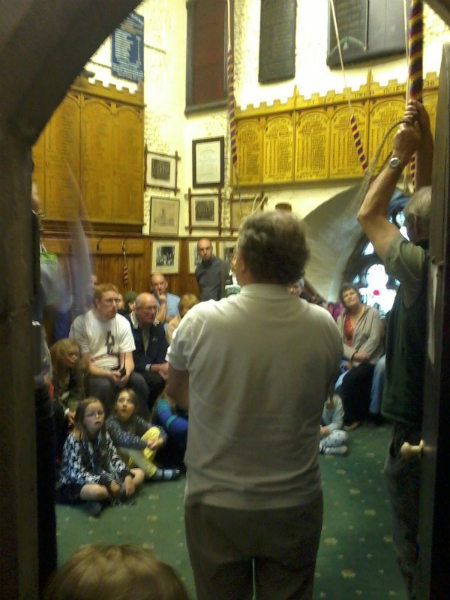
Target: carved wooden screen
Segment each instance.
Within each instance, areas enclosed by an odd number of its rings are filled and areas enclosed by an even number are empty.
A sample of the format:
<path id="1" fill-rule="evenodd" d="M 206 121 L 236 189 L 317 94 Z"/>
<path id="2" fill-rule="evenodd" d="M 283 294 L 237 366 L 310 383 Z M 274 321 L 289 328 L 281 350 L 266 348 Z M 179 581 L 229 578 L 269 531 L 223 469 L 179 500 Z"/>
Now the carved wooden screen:
<path id="1" fill-rule="evenodd" d="M 250 105 L 244 110 L 236 109 L 236 132 L 239 182 L 243 186 L 252 186 L 309 181 L 323 181 L 333 179 L 357 179 L 362 177 L 363 173 L 358 157 L 350 124 L 350 115 L 346 94 L 330 91 L 324 97 L 314 93 L 309 100 L 298 94 L 295 88 L 294 95 L 283 104 L 278 100 L 269 106 L 263 101 L 257 108 Z M 352 111 L 356 119 L 365 155 L 368 161 L 375 155 L 385 133 L 391 124 L 400 119 L 404 114 L 406 84 L 390 81 L 382 87 L 369 76 L 367 83 L 361 86 L 359 90 L 350 90 Z M 436 120 L 437 80 L 436 74 L 430 72 L 424 80 L 424 102 L 430 114 L 433 132 Z M 378 162 L 379 167 L 383 164 L 390 147 L 388 139 Z"/>

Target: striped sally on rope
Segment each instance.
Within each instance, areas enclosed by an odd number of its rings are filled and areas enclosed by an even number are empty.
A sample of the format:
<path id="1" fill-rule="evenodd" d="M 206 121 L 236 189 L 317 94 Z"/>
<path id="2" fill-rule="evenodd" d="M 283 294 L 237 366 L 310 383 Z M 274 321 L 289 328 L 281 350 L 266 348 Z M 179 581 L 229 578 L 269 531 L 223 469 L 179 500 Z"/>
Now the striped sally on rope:
<path id="1" fill-rule="evenodd" d="M 338 27 L 335 9 L 334 0 L 330 0 L 337 43 L 338 49 L 344 81 L 345 91 L 347 96 L 350 118 L 350 122 L 353 138 L 360 163 L 364 173 L 368 170 L 368 164 L 364 152 L 358 126 L 352 108 L 346 80 L 345 70 L 340 42 Z"/>
<path id="2" fill-rule="evenodd" d="M 411 0 L 411 6 L 409 18 L 408 53 L 409 57 L 408 76 L 409 86 L 409 98 L 422 102 L 423 84 L 423 0 Z M 410 165 L 410 169 L 413 185 L 414 186 L 416 164 L 414 155 L 411 160 Z"/>
<path id="3" fill-rule="evenodd" d="M 128 274 L 128 266 L 127 257 L 125 249 L 125 245 L 126 244 L 122 243 L 122 251 L 124 263 L 123 264 L 123 279 L 124 289 L 127 290 L 129 281 Z"/>

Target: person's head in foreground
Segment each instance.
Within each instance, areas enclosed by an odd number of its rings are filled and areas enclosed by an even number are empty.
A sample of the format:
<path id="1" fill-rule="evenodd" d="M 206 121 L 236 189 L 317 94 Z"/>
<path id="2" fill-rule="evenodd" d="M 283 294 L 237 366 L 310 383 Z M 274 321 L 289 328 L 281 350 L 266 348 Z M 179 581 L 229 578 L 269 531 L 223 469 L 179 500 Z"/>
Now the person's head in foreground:
<path id="1" fill-rule="evenodd" d="M 158 560 L 152 552 L 136 545 L 90 545 L 82 548 L 72 556 L 64 566 L 55 574 L 46 591 L 45 600 L 189 600 L 186 590 L 178 575 L 172 567 Z"/>
<path id="2" fill-rule="evenodd" d="M 287 288 L 293 281 L 298 281 L 304 274 L 305 266 L 309 256 L 309 252 L 304 225 L 300 219 L 291 213 L 276 211 L 259 212 L 247 218 L 240 226 L 237 244 L 236 279 L 241 286 L 251 283 L 263 283 L 283 285 Z"/>
<path id="3" fill-rule="evenodd" d="M 432 191 L 430 186 L 425 186 L 418 190 L 410 199 L 403 210 L 408 237 L 413 244 L 420 240 L 428 239 L 430 234 L 431 198 Z"/>

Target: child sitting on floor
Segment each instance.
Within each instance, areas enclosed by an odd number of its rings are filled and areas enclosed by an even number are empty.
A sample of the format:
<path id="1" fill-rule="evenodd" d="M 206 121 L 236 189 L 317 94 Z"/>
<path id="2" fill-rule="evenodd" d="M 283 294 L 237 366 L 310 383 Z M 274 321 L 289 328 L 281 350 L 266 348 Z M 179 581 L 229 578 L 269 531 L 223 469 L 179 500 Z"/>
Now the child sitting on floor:
<path id="1" fill-rule="evenodd" d="M 173 400 L 163 394 L 158 399 L 153 409 L 152 419 L 153 423 L 163 427 L 168 437 L 168 442 L 166 450 L 166 455 L 168 450 L 172 459 L 172 463 L 182 466 L 184 469 L 184 457 L 186 450 L 187 441 L 188 423 L 187 413 L 181 412 L 176 406 Z"/>
<path id="2" fill-rule="evenodd" d="M 186 590 L 178 575 L 171 566 L 158 560 L 152 552 L 136 545 L 127 544 L 118 546 L 110 545 L 89 545 L 81 548 L 60 568 L 51 581 L 44 596 L 45 600 L 105 600 L 189 600 Z"/>
<path id="3" fill-rule="evenodd" d="M 97 398 L 91 397 L 81 401 L 76 410 L 73 431 L 68 437 L 64 445 L 60 482 L 59 497 L 62 502 L 73 503 L 85 501 L 89 513 L 93 516 L 98 516 L 103 508 L 103 503 L 113 498 L 128 500 L 134 496 L 136 487 L 144 481 L 144 472 L 140 469 L 129 470 L 119 456 L 110 437 L 106 431 L 103 405 Z"/>
<path id="4" fill-rule="evenodd" d="M 342 430 L 344 415 L 344 411 L 341 398 L 336 394 L 332 388 L 329 393 L 329 397 L 325 403 L 322 415 L 320 429 L 320 436 L 319 449 L 320 453 L 329 454 L 340 454 L 342 455 L 347 453 L 347 446 L 344 445 L 348 438 L 348 434 Z"/>
<path id="5" fill-rule="evenodd" d="M 167 436 L 162 428 L 152 425 L 137 414 L 138 400 L 136 395 L 132 389 L 124 389 L 118 395 L 113 412 L 107 421 L 107 430 L 122 457 L 132 465 L 140 467 L 144 472 L 147 479 L 152 481 L 175 480 L 180 477 L 180 469 L 158 469 L 153 460 L 157 450 L 165 444 Z"/>

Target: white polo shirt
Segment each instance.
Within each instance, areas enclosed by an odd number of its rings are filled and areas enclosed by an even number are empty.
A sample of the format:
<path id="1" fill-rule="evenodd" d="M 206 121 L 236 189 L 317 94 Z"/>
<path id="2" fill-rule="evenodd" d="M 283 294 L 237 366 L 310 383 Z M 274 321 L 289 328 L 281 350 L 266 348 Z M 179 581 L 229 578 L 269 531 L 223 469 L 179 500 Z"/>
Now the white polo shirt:
<path id="1" fill-rule="evenodd" d="M 183 319 L 173 339 L 168 356 L 169 365 L 178 370 L 188 370 L 190 400 L 188 445 L 185 459 L 187 467 L 186 504 L 200 501 L 211 505 L 240 509 L 280 508 L 301 505 L 314 500 L 321 489 L 318 456 L 320 420 L 330 379 L 337 372 L 342 352 L 342 343 L 337 327 L 328 311 L 289 295 L 285 287 L 276 285 L 252 284 L 243 287 L 240 294 L 217 302 L 209 301 L 193 307 Z"/>

